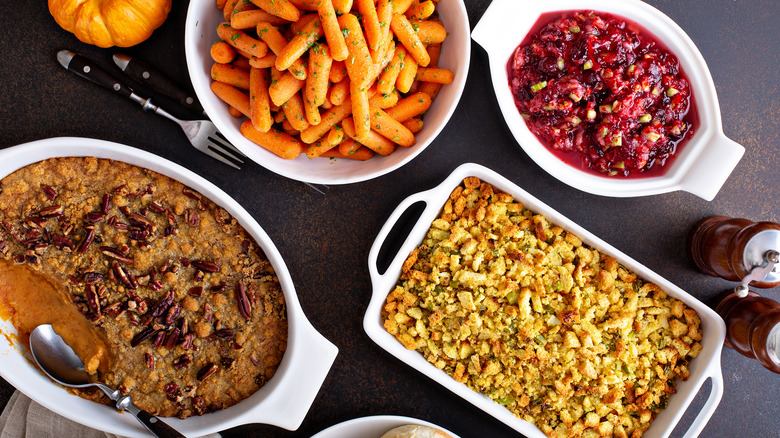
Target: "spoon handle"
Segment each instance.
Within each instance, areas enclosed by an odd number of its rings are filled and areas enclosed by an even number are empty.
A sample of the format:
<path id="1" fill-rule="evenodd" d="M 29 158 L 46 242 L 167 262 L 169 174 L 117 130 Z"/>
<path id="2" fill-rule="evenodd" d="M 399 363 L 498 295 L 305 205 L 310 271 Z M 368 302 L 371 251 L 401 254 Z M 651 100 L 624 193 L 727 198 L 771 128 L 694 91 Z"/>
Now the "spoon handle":
<path id="1" fill-rule="evenodd" d="M 174 438 L 185 437 L 183 435 L 157 417 L 152 415 L 148 412 L 140 408 L 133 403 L 131 396 L 124 396 L 115 401 L 117 408 L 127 411 L 134 415 L 146 428 L 156 436 L 162 438 Z"/>

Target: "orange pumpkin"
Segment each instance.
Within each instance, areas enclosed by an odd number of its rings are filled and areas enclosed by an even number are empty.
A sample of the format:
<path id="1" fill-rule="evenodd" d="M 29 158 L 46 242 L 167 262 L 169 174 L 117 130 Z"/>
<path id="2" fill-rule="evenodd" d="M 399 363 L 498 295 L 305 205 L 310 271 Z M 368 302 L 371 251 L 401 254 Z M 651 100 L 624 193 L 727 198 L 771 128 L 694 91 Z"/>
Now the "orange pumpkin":
<path id="1" fill-rule="evenodd" d="M 50 13 L 62 28 L 74 34 L 80 41 L 102 47 L 129 47 L 137 44 L 149 38 L 153 31 L 163 24 L 171 8 L 171 0 L 48 0 Z"/>

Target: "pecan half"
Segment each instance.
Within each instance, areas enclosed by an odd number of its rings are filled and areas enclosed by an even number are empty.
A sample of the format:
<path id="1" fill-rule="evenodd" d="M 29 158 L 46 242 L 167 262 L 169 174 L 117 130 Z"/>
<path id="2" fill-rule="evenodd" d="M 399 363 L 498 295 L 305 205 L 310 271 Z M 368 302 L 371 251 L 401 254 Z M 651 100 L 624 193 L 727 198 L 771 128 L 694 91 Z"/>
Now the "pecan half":
<path id="1" fill-rule="evenodd" d="M 180 369 L 190 364 L 191 363 L 191 359 L 189 355 L 185 354 L 181 356 L 175 361 L 174 361 L 173 365 L 175 369 Z"/>
<path id="2" fill-rule="evenodd" d="M 139 345 L 144 341 L 157 333 L 157 330 L 152 327 L 147 327 L 137 334 L 132 338 L 130 343 L 131 347 L 135 347 Z"/>
<path id="3" fill-rule="evenodd" d="M 165 311 L 166 312 L 173 302 L 175 297 L 175 291 L 171 290 L 158 302 L 151 314 L 152 318 L 155 318 L 162 315 Z"/>
<path id="4" fill-rule="evenodd" d="M 195 297 L 201 297 L 203 293 L 203 287 L 201 286 L 196 286 L 191 288 L 190 288 L 187 293 L 192 296 Z"/>
<path id="5" fill-rule="evenodd" d="M 41 209 L 36 212 L 35 215 L 45 218 L 61 216 L 63 213 L 64 209 L 62 205 L 55 205 L 51 206 L 48 206 Z"/>
<path id="6" fill-rule="evenodd" d="M 251 318 L 251 305 L 247 296 L 245 288 L 242 282 L 240 280 L 236 285 L 235 289 L 239 312 L 243 318 L 247 320 Z"/>
<path id="7" fill-rule="evenodd" d="M 57 191 L 49 185 L 45 185 L 41 187 L 45 195 L 50 201 L 54 201 L 54 200 L 57 196 Z"/>
<path id="8" fill-rule="evenodd" d="M 65 236 L 61 235 L 55 235 L 57 234 L 51 236 L 52 242 L 56 247 L 62 250 L 69 252 L 73 250 L 76 246 L 74 242 L 69 238 Z"/>
<path id="9" fill-rule="evenodd" d="M 155 360 L 153 356 L 149 353 L 147 352 L 144 354 L 146 366 L 151 370 L 155 370 Z"/>
<path id="10" fill-rule="evenodd" d="M 130 212 L 128 215 L 128 219 L 132 225 L 138 226 L 149 231 L 154 232 L 156 229 L 156 224 L 145 216 L 137 213 Z"/>
<path id="11" fill-rule="evenodd" d="M 203 260 L 195 260 L 190 263 L 193 267 L 201 271 L 207 272 L 214 273 L 219 271 L 219 267 L 216 263 Z"/>
<path id="12" fill-rule="evenodd" d="M 198 371 L 197 376 L 197 380 L 202 381 L 214 374 L 218 370 L 218 366 L 213 363 L 209 363 L 203 367 Z"/>
<path id="13" fill-rule="evenodd" d="M 85 221 L 89 222 L 94 224 L 95 223 L 103 221 L 105 218 L 105 214 L 101 212 L 88 212 L 90 213 L 86 213 L 84 217 Z"/>
<path id="14" fill-rule="evenodd" d="M 180 331 L 178 328 L 174 328 L 167 336 L 164 343 L 165 347 L 170 350 L 174 348 L 178 343 L 180 339 Z"/>
<path id="15" fill-rule="evenodd" d="M 201 199 L 201 195 L 193 190 L 189 188 L 185 187 L 182 191 L 182 193 L 191 198 L 200 201 Z"/>
<path id="16" fill-rule="evenodd" d="M 86 295 L 87 303 L 89 307 L 92 314 L 98 317 L 101 316 L 101 309 L 100 304 L 95 286 L 89 283 L 86 288 Z"/>
<path id="17" fill-rule="evenodd" d="M 93 241 L 95 237 L 95 232 L 94 228 L 87 228 L 86 234 L 79 243 L 76 249 L 76 253 L 82 253 L 86 252 L 88 248 Z"/>
<path id="18" fill-rule="evenodd" d="M 136 289 L 138 284 L 133 274 L 124 266 L 120 265 L 118 261 L 114 260 L 111 264 L 112 271 L 119 280 L 131 289 Z"/>
<path id="19" fill-rule="evenodd" d="M 99 247 L 100 252 L 109 257 L 129 265 L 133 263 L 133 259 L 126 253 L 118 249 L 113 248 L 108 246 Z"/>

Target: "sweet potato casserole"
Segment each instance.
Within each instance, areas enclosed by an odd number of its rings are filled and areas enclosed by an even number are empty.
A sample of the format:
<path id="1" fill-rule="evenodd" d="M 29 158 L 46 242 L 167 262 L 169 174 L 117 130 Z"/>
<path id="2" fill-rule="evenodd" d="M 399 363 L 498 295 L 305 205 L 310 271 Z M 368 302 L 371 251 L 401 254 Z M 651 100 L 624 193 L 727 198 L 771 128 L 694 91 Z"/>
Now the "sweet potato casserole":
<path id="1" fill-rule="evenodd" d="M 640 437 L 674 392 L 677 379 L 689 377 L 688 362 L 700 353 L 702 334 L 698 313 L 651 283 L 645 282 L 614 259 L 584 244 L 578 237 L 525 208 L 510 196 L 475 178 L 467 178 L 452 193 L 424 239 L 405 261 L 399 281 L 387 298 L 382 314 L 385 329 L 408 349 L 419 351 L 427 360 L 473 390 L 486 395 L 552 437 L 606 436 Z"/>
<path id="2" fill-rule="evenodd" d="M 84 321 L 106 348 L 84 361 L 97 380 L 131 395 L 138 406 L 156 415 L 187 417 L 231 406 L 255 393 L 275 372 L 287 347 L 287 321 L 284 297 L 275 271 L 257 244 L 227 211 L 179 182 L 144 168 L 105 159 L 75 157 L 50 159 L 24 167 L 0 181 L 0 315 L 14 323 L 23 342 L 29 334 L 20 328 L 26 318 L 41 318 L 35 324 L 63 317 L 49 314 L 58 301 L 79 310 L 63 328 L 67 331 Z M 14 279 L 18 290 L 34 282 L 52 285 L 48 299 L 14 289 Z M 79 395 L 91 399 L 108 401 L 98 392 L 80 391 Z"/>

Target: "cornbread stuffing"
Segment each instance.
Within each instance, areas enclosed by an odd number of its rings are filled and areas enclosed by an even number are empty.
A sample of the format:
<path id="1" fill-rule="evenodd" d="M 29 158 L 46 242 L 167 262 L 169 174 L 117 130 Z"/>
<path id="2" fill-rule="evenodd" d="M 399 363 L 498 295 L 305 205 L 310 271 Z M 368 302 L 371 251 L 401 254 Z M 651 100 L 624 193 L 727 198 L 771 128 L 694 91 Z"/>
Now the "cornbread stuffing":
<path id="1" fill-rule="evenodd" d="M 284 297 L 273 267 L 251 236 L 221 207 L 183 184 L 156 172 L 116 161 L 86 157 L 48 159 L 17 170 L 0 181 L 0 315 L 15 324 L 23 344 L 36 324 L 51 323 L 66 338 L 74 339 L 74 327 L 83 325 L 108 346 L 108 354 L 94 354 L 85 348 L 78 348 L 97 380 L 132 396 L 138 406 L 156 415 L 187 417 L 226 408 L 252 395 L 273 376 L 286 349 L 288 330 Z M 52 286 L 46 296 L 28 291 L 41 277 Z M 109 402 L 99 391 L 73 390 L 85 398 Z"/>
<path id="2" fill-rule="evenodd" d="M 514 415 L 533 423 L 549 437 L 641 437 L 675 391 L 676 380 L 689 377 L 688 363 L 700 353 L 702 334 L 698 313 L 651 283 L 645 282 L 614 259 L 583 244 L 579 238 L 528 209 L 489 184 L 471 176 L 452 192 L 438 218 L 434 220 L 424 239 L 405 261 L 399 281 L 387 298 L 382 314 L 385 329 L 408 349 L 419 351 L 427 360 L 473 390 L 483 394 L 509 409 Z"/>

